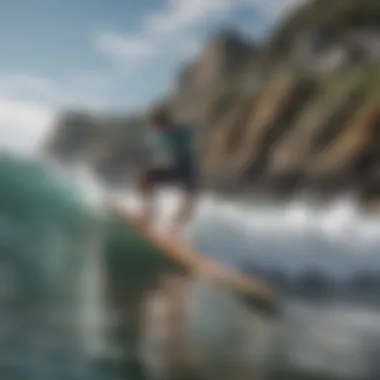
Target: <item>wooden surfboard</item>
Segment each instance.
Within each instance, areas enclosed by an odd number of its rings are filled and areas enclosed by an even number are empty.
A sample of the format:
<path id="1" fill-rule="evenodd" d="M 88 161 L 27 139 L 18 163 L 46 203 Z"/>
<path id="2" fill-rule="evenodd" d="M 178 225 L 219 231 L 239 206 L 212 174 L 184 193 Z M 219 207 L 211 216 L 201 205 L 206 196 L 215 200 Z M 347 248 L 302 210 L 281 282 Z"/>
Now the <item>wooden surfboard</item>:
<path id="1" fill-rule="evenodd" d="M 220 264 L 208 259 L 188 246 L 169 234 L 158 231 L 151 227 L 144 225 L 138 215 L 133 214 L 123 206 L 115 203 L 111 205 L 113 213 L 123 220 L 126 225 L 131 228 L 147 243 L 161 254 L 174 261 L 186 269 L 187 273 L 192 273 L 199 276 L 203 276 L 208 279 L 223 286 L 236 293 L 244 299 L 244 301 L 259 309 L 272 314 L 277 309 L 277 300 L 274 290 L 263 281 L 236 273 Z"/>

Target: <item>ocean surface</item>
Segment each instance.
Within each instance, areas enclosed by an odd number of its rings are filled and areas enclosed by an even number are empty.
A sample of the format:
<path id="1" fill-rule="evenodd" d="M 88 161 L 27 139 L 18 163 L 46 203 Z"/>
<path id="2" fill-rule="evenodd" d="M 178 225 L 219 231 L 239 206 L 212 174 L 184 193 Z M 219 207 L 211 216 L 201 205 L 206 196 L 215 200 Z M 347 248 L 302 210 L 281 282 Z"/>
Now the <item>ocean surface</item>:
<path id="1" fill-rule="evenodd" d="M 97 305 L 99 288 L 96 276 L 97 256 L 88 254 L 99 248 L 103 237 L 102 202 L 105 196 L 121 200 L 129 207 L 139 207 L 137 196 L 127 189 L 108 189 L 96 181 L 86 169 L 76 168 L 67 172 L 56 166 L 37 163 L 24 164 L 20 159 L 0 157 L 0 339 L 0 379 L 116 379 L 121 377 L 110 372 L 100 372 L 88 362 L 80 347 L 84 345 L 92 350 L 102 350 L 102 308 Z M 188 243 L 214 259 L 243 273 L 247 271 L 247 263 L 282 270 L 292 278 L 311 268 L 317 268 L 331 278 L 344 279 L 362 269 L 380 270 L 380 221 L 376 216 L 365 215 L 359 211 L 353 194 L 346 194 L 322 206 L 301 195 L 288 204 L 244 202 L 227 200 L 212 194 L 202 194 L 196 213 L 183 237 Z M 281 334 L 277 337 L 276 354 L 284 366 L 308 373 L 323 373 L 337 379 L 376 379 L 380 373 L 380 309 L 336 300 L 316 303 L 288 298 L 284 300 Z M 178 203 L 179 195 L 167 188 L 159 194 L 160 224 L 164 226 Z"/>

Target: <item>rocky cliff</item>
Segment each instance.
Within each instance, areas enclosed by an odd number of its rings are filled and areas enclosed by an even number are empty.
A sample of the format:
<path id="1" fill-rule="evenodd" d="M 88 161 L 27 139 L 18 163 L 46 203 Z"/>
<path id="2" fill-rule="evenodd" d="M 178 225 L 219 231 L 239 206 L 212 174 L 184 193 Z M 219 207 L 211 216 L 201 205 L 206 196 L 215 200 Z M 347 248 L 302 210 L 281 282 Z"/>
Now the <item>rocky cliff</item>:
<path id="1" fill-rule="evenodd" d="M 94 168 L 101 176 L 110 181 L 119 181 L 131 167 L 144 163 L 145 151 L 141 143 L 147 127 L 143 116 L 139 115 L 132 116 L 128 115 L 123 116 L 109 115 L 92 115 L 80 112 L 65 112 L 57 118 L 56 124 L 52 134 L 45 145 L 44 150 L 48 155 L 64 163 L 71 163 L 84 162 Z"/>
<path id="2" fill-rule="evenodd" d="M 200 164 L 206 185 L 225 190 L 250 193 L 259 188 L 282 195 L 292 193 L 301 187 L 325 194 L 353 187 L 367 200 L 377 195 L 380 188 L 380 161 L 378 145 L 380 129 L 380 3 L 376 0 L 317 0 L 306 5 L 280 24 L 263 46 L 247 41 L 235 33 L 224 32 L 209 41 L 199 55 L 182 69 L 176 80 L 176 88 L 167 101 L 179 118 L 194 121 L 209 128 L 197 145 Z M 86 157 L 103 173 L 113 173 L 116 179 L 131 163 L 135 166 L 142 162 L 144 153 L 140 143 L 146 129 L 144 118 L 140 116 L 120 118 L 98 118 L 68 113 L 57 125 L 56 132 L 48 143 L 48 150 L 58 157 Z"/>
<path id="3" fill-rule="evenodd" d="M 201 52 L 193 61 L 186 64 L 179 74 L 176 83 L 176 90 L 175 95 L 182 96 L 198 90 L 204 90 L 212 87 L 245 69 L 248 64 L 255 54 L 257 49 L 253 42 L 244 38 L 235 31 L 227 30 L 219 32 L 216 36 L 206 43 Z"/>
<path id="4" fill-rule="evenodd" d="M 299 9 L 277 25 L 262 50 L 260 55 L 260 59 L 252 61 L 253 66 L 260 66 L 265 69 L 270 70 L 277 65 L 293 58 L 293 53 L 298 50 L 306 39 L 315 47 L 322 48 L 331 42 L 340 40 L 354 31 L 361 30 L 378 29 L 380 24 L 380 3 L 376 0 L 311 0 L 303 7 Z"/>

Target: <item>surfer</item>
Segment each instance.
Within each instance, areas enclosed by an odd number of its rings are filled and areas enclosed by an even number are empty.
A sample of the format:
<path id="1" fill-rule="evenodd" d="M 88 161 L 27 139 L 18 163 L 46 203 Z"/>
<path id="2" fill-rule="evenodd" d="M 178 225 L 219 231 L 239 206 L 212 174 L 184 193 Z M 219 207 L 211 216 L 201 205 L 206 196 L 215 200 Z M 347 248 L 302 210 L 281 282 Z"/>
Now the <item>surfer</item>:
<path id="1" fill-rule="evenodd" d="M 168 185 L 178 185 L 183 191 L 183 198 L 177 214 L 172 221 L 170 228 L 172 232 L 178 232 L 185 224 L 191 216 L 194 208 L 198 190 L 198 174 L 195 156 L 194 157 L 193 146 L 194 129 L 190 126 L 179 123 L 175 121 L 169 109 L 165 107 L 159 107 L 152 112 L 149 118 L 152 131 L 147 138 L 147 143 L 150 161 L 149 165 L 143 172 L 139 179 L 139 191 L 143 198 L 144 206 L 142 217 L 144 223 L 151 223 L 154 219 L 154 192 L 159 186 Z"/>

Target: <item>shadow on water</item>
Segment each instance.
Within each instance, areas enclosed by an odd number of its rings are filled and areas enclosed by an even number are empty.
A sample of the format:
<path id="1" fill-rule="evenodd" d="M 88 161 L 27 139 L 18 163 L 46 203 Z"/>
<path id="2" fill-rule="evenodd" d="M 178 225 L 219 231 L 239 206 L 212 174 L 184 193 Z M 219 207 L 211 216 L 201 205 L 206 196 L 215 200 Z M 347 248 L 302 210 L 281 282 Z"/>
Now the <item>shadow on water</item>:
<path id="1" fill-rule="evenodd" d="M 324 207 L 299 199 L 288 205 L 241 204 L 224 201 L 206 194 L 200 202 L 198 214 L 186 234 L 186 239 L 197 248 L 216 260 L 247 274 L 265 276 L 269 281 L 280 280 L 283 305 L 281 316 L 275 327 L 275 339 L 266 359 L 271 365 L 263 380 L 302 379 L 378 379 L 380 372 L 380 302 L 375 296 L 363 303 L 362 292 L 373 290 L 377 283 L 361 288 L 354 279 L 359 271 L 380 271 L 380 260 L 378 254 L 378 220 L 361 215 L 350 197 Z M 102 256 L 107 238 L 107 216 L 101 206 L 102 192 L 80 175 L 78 181 L 71 175 L 67 177 L 41 165 L 5 156 L 0 158 L 0 347 L 2 351 L 0 363 L 0 377 L 6 379 L 138 379 L 137 371 L 126 373 L 119 362 L 114 340 L 110 339 L 107 332 L 113 316 L 107 306 L 101 277 Z M 176 196 L 166 192 L 160 199 L 165 216 L 175 207 Z M 214 321 L 213 302 L 209 302 L 210 312 L 205 316 Z M 216 340 L 218 346 L 227 348 L 233 343 Z M 123 194 L 129 204 L 135 201 L 131 194 Z M 380 286 L 372 293 L 379 294 Z"/>

